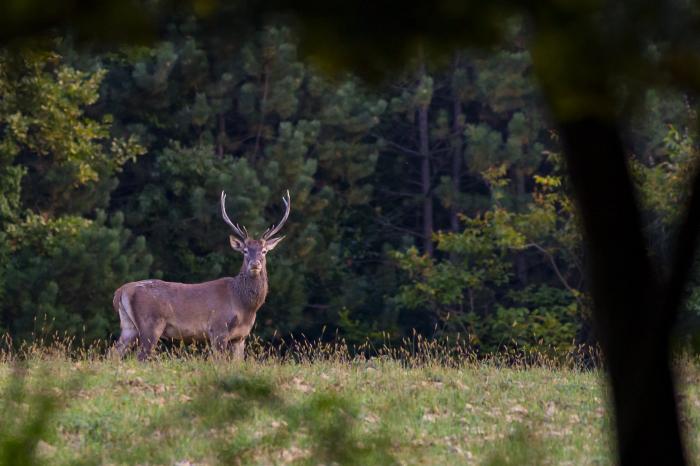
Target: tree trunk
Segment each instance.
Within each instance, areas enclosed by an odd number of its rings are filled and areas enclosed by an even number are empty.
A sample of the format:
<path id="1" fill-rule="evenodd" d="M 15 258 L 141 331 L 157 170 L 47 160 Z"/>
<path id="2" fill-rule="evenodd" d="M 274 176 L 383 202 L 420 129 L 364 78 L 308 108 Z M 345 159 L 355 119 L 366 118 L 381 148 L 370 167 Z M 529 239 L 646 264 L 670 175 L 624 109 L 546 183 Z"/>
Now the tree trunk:
<path id="1" fill-rule="evenodd" d="M 516 166 L 514 170 L 516 193 L 516 204 L 519 211 L 525 203 L 526 189 L 526 178 L 525 171 L 522 167 Z M 526 285 L 528 281 L 527 259 L 526 261 L 525 251 L 521 251 L 515 255 L 515 267 L 518 280 L 522 285 Z"/>
<path id="2" fill-rule="evenodd" d="M 423 224 L 424 252 L 429 256 L 433 256 L 433 244 L 432 240 L 433 228 L 433 203 L 431 189 L 431 174 L 428 132 L 428 105 L 421 105 L 418 110 L 419 149 L 421 156 L 421 182 L 423 205 Z"/>
<path id="3" fill-rule="evenodd" d="M 268 64 L 266 63 L 263 70 L 264 75 L 262 79 L 263 83 L 262 95 L 260 105 L 260 116 L 258 124 L 252 160 L 256 162 L 261 146 L 261 142 L 267 108 L 267 102 L 269 90 L 269 75 Z"/>
<path id="4" fill-rule="evenodd" d="M 521 167 L 516 165 L 514 172 L 516 191 L 516 201 L 519 207 L 525 204 L 526 188 L 526 178 L 525 169 Z"/>
<path id="5" fill-rule="evenodd" d="M 587 249 L 596 328 L 604 352 L 611 385 L 617 432 L 619 461 L 621 465 L 652 464 L 679 465 L 685 463 L 678 418 L 673 376 L 670 367 L 669 333 L 680 299 L 676 299 L 679 291 L 669 299 L 654 272 L 642 231 L 642 225 L 625 159 L 624 149 L 617 128 L 607 121 L 591 118 L 559 124 L 571 180 L 581 212 Z M 669 290 L 682 289 L 671 282 Z"/>
<path id="6" fill-rule="evenodd" d="M 225 117 L 223 111 L 218 114 L 218 128 L 217 145 L 216 152 L 219 157 L 223 157 L 224 153 L 224 144 L 226 136 Z"/>
<path id="7" fill-rule="evenodd" d="M 461 102 L 456 92 L 453 95 L 453 147 L 451 176 L 452 180 L 452 200 L 450 210 L 450 227 L 453 232 L 460 232 L 460 227 L 458 215 L 459 211 L 457 200 L 460 195 L 460 182 L 462 166 L 463 148 L 462 139 L 463 125 L 462 123 L 463 119 Z"/>

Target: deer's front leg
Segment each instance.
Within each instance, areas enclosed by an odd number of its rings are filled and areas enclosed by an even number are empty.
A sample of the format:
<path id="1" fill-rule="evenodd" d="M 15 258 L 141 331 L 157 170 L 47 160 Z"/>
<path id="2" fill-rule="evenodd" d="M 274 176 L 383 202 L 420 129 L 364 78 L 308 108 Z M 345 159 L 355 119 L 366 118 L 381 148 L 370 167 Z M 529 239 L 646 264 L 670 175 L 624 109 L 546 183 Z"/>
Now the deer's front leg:
<path id="1" fill-rule="evenodd" d="M 214 354 L 223 354 L 226 352 L 229 340 L 229 329 L 226 321 L 222 320 L 218 320 L 210 323 L 208 338 L 211 348 Z"/>
<path id="2" fill-rule="evenodd" d="M 229 345 L 229 350 L 234 360 L 240 361 L 244 361 L 245 338 L 241 338 L 237 340 L 232 340 Z"/>
<path id="3" fill-rule="evenodd" d="M 211 332 L 209 338 L 212 352 L 215 354 L 222 354 L 226 351 L 227 347 L 227 341 L 225 333 L 221 332 Z"/>

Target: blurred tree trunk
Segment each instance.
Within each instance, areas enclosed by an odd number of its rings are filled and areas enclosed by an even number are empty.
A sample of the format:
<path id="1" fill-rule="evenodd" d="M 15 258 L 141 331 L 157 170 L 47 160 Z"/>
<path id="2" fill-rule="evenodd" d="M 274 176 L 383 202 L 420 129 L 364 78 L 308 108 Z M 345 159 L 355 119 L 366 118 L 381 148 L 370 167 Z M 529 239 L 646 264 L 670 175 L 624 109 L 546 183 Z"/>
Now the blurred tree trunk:
<path id="1" fill-rule="evenodd" d="M 591 289 L 595 305 L 593 309 L 599 339 L 604 351 L 611 382 L 620 461 L 622 465 L 643 464 L 685 464 L 672 374 L 670 366 L 669 333 L 676 307 L 666 297 L 648 255 L 640 217 L 618 130 L 613 123 L 595 117 L 559 124 L 571 180 L 581 212 L 588 254 Z"/>

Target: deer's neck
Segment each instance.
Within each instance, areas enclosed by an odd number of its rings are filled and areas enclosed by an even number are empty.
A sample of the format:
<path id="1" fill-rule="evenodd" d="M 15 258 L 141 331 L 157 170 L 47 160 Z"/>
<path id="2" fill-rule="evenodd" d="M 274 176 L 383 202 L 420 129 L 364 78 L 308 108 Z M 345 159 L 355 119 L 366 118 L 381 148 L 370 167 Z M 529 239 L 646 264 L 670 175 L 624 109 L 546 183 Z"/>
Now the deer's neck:
<path id="1" fill-rule="evenodd" d="M 250 276 L 243 269 L 237 277 L 238 292 L 241 303 L 248 311 L 255 312 L 261 307 L 265 300 L 268 290 L 268 279 L 266 270 L 264 267 L 259 274 L 255 276 Z"/>

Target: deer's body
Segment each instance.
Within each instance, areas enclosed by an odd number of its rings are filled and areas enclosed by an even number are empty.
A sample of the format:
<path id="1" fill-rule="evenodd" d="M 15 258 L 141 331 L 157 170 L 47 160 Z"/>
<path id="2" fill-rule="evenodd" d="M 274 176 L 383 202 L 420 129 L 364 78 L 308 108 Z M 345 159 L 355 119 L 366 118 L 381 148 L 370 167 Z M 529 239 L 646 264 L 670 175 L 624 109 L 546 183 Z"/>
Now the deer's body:
<path id="1" fill-rule="evenodd" d="M 127 283 L 115 291 L 113 305 L 120 318 L 121 335 L 116 345 L 118 353 L 122 356 L 137 339 L 140 346 L 139 359 L 145 359 L 161 337 L 187 341 L 209 340 L 215 350 L 223 350 L 230 345 L 235 357 L 243 358 L 245 340 L 254 325 L 257 312 L 265 301 L 268 291 L 268 283 L 265 256 L 268 250 L 272 250 L 283 237 L 270 238 L 285 222 L 289 212 L 289 202 L 286 198 L 287 211 L 283 220 L 277 227 L 269 229 L 261 239 L 249 239 L 244 229 L 232 224 L 225 213 L 224 206 L 225 197 L 222 192 L 222 211 L 225 220 L 241 238 L 230 237 L 232 248 L 244 254 L 244 262 L 239 275 L 197 284 L 187 284 L 153 280 L 145 280 Z"/>

